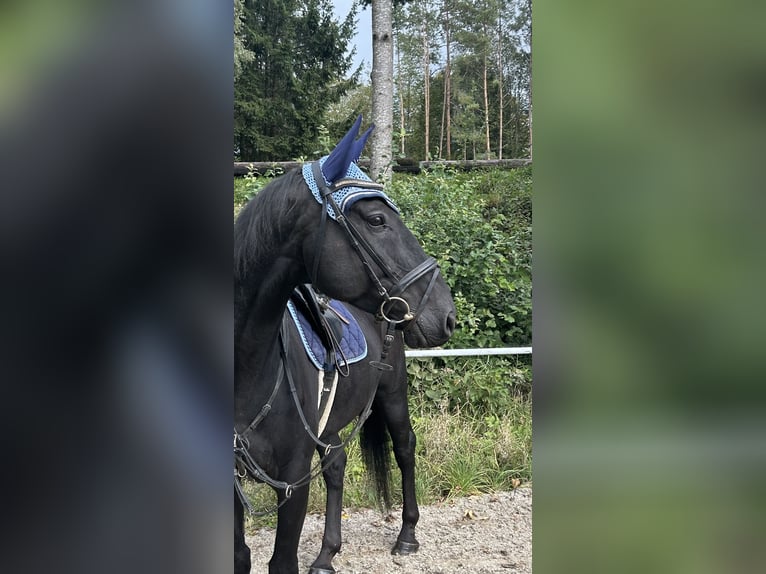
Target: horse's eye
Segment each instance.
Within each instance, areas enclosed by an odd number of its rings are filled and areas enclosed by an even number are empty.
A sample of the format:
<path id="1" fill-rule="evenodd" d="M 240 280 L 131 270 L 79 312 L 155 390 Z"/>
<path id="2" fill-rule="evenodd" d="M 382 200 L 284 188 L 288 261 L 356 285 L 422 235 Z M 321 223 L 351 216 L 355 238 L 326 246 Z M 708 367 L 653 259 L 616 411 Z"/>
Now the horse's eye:
<path id="1" fill-rule="evenodd" d="M 381 226 L 385 224 L 385 219 L 382 215 L 378 214 L 370 216 L 367 220 L 368 224 L 372 226 L 377 227 Z"/>

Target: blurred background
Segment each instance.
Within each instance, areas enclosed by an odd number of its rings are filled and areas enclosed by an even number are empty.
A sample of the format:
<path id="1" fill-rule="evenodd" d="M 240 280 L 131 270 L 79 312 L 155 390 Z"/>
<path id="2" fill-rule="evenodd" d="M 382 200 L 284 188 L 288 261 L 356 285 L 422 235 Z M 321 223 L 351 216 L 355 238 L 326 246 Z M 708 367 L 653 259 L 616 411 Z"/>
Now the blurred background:
<path id="1" fill-rule="evenodd" d="M 534 568 L 539 572 L 759 572 L 766 566 L 763 543 L 766 456 L 764 418 L 763 192 L 766 65 L 765 8 L 749 3 L 571 3 L 537 0 L 533 6 L 534 313 Z M 0 570 L 8 572 L 218 572 L 231 570 L 229 419 L 231 411 L 230 265 L 232 106 L 232 6 L 209 1 L 147 0 L 120 2 L 26 0 L 5 2 L 0 9 L 0 247 L 3 262 L 2 321 L 3 529 Z"/>
<path id="2" fill-rule="evenodd" d="M 534 241 L 534 372 L 536 389 L 533 424 L 535 501 L 534 562 L 536 572 L 763 572 L 766 554 L 760 540 L 765 528 L 766 421 L 764 417 L 764 257 L 764 146 L 766 135 L 766 41 L 762 32 L 763 8 L 748 4 L 665 2 L 579 4 L 536 0 L 533 7 Z"/>
<path id="3" fill-rule="evenodd" d="M 0 8 L 0 222 L 3 279 L 0 293 L 3 471 L 0 571 L 6 572 L 206 572 L 231 570 L 231 380 L 231 213 L 232 7 L 223 3 L 172 0 L 117 2 L 31 0 L 4 2 Z"/>

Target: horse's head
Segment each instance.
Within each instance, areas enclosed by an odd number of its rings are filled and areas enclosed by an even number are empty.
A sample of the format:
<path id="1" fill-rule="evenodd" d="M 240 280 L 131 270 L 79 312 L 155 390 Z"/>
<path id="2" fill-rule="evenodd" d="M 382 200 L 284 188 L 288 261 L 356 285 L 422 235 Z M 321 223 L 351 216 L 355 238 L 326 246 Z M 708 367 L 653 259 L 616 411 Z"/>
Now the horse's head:
<path id="1" fill-rule="evenodd" d="M 395 205 L 384 193 L 382 186 L 371 181 L 355 164 L 372 128 L 356 141 L 361 116 L 330 155 L 303 168 L 303 178 L 312 193 L 304 195 L 308 206 L 300 212 L 298 227 L 312 230 L 305 234 L 302 244 L 302 256 L 311 281 L 322 291 L 331 297 L 352 303 L 391 322 L 406 325 L 405 340 L 411 347 L 429 347 L 443 344 L 451 335 L 455 326 L 455 308 L 449 288 L 440 274 L 436 261 L 426 255 L 417 240 L 403 223 Z"/>

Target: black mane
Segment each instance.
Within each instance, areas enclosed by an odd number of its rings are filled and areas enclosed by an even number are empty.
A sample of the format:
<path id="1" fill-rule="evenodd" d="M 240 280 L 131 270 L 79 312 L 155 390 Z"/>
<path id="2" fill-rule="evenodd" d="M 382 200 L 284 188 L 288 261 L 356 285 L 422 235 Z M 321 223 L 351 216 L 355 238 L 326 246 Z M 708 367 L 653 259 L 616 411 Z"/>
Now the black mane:
<path id="1" fill-rule="evenodd" d="M 279 246 L 280 229 L 274 229 L 275 222 L 279 222 L 292 207 L 290 200 L 290 191 L 297 186 L 307 187 L 302 178 L 300 169 L 295 169 L 275 179 L 264 187 L 258 194 L 247 203 L 240 213 L 234 226 L 234 272 L 235 282 L 244 283 L 249 273 L 256 271 L 248 266 L 248 262 L 271 260 L 270 254 Z M 279 217 L 272 215 L 279 213 Z M 305 189 L 306 194 L 310 191 Z"/>
<path id="2" fill-rule="evenodd" d="M 248 320 L 250 309 L 255 300 L 254 286 L 262 270 L 258 268 L 259 262 L 273 261 L 278 250 L 284 241 L 283 232 L 280 226 L 291 209 L 297 205 L 293 193 L 310 193 L 300 174 L 300 170 L 294 170 L 270 182 L 253 198 L 247 203 L 238 216 L 234 226 L 234 295 L 235 343 L 240 340 Z"/>

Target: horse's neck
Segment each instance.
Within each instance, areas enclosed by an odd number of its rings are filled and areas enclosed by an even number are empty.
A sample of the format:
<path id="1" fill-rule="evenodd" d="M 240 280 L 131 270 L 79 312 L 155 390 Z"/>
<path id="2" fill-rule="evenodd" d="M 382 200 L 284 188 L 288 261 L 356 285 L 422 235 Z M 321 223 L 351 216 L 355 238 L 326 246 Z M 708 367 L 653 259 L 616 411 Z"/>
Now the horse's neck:
<path id="1" fill-rule="evenodd" d="M 247 318 L 237 318 L 240 324 L 235 343 L 235 416 L 242 421 L 253 417 L 264 405 L 272 391 L 277 371 L 279 357 L 278 336 L 285 308 L 291 292 L 298 282 L 298 274 L 283 261 L 262 273 L 263 280 L 257 282 L 245 293 L 241 293 L 238 312 L 247 314 Z"/>

